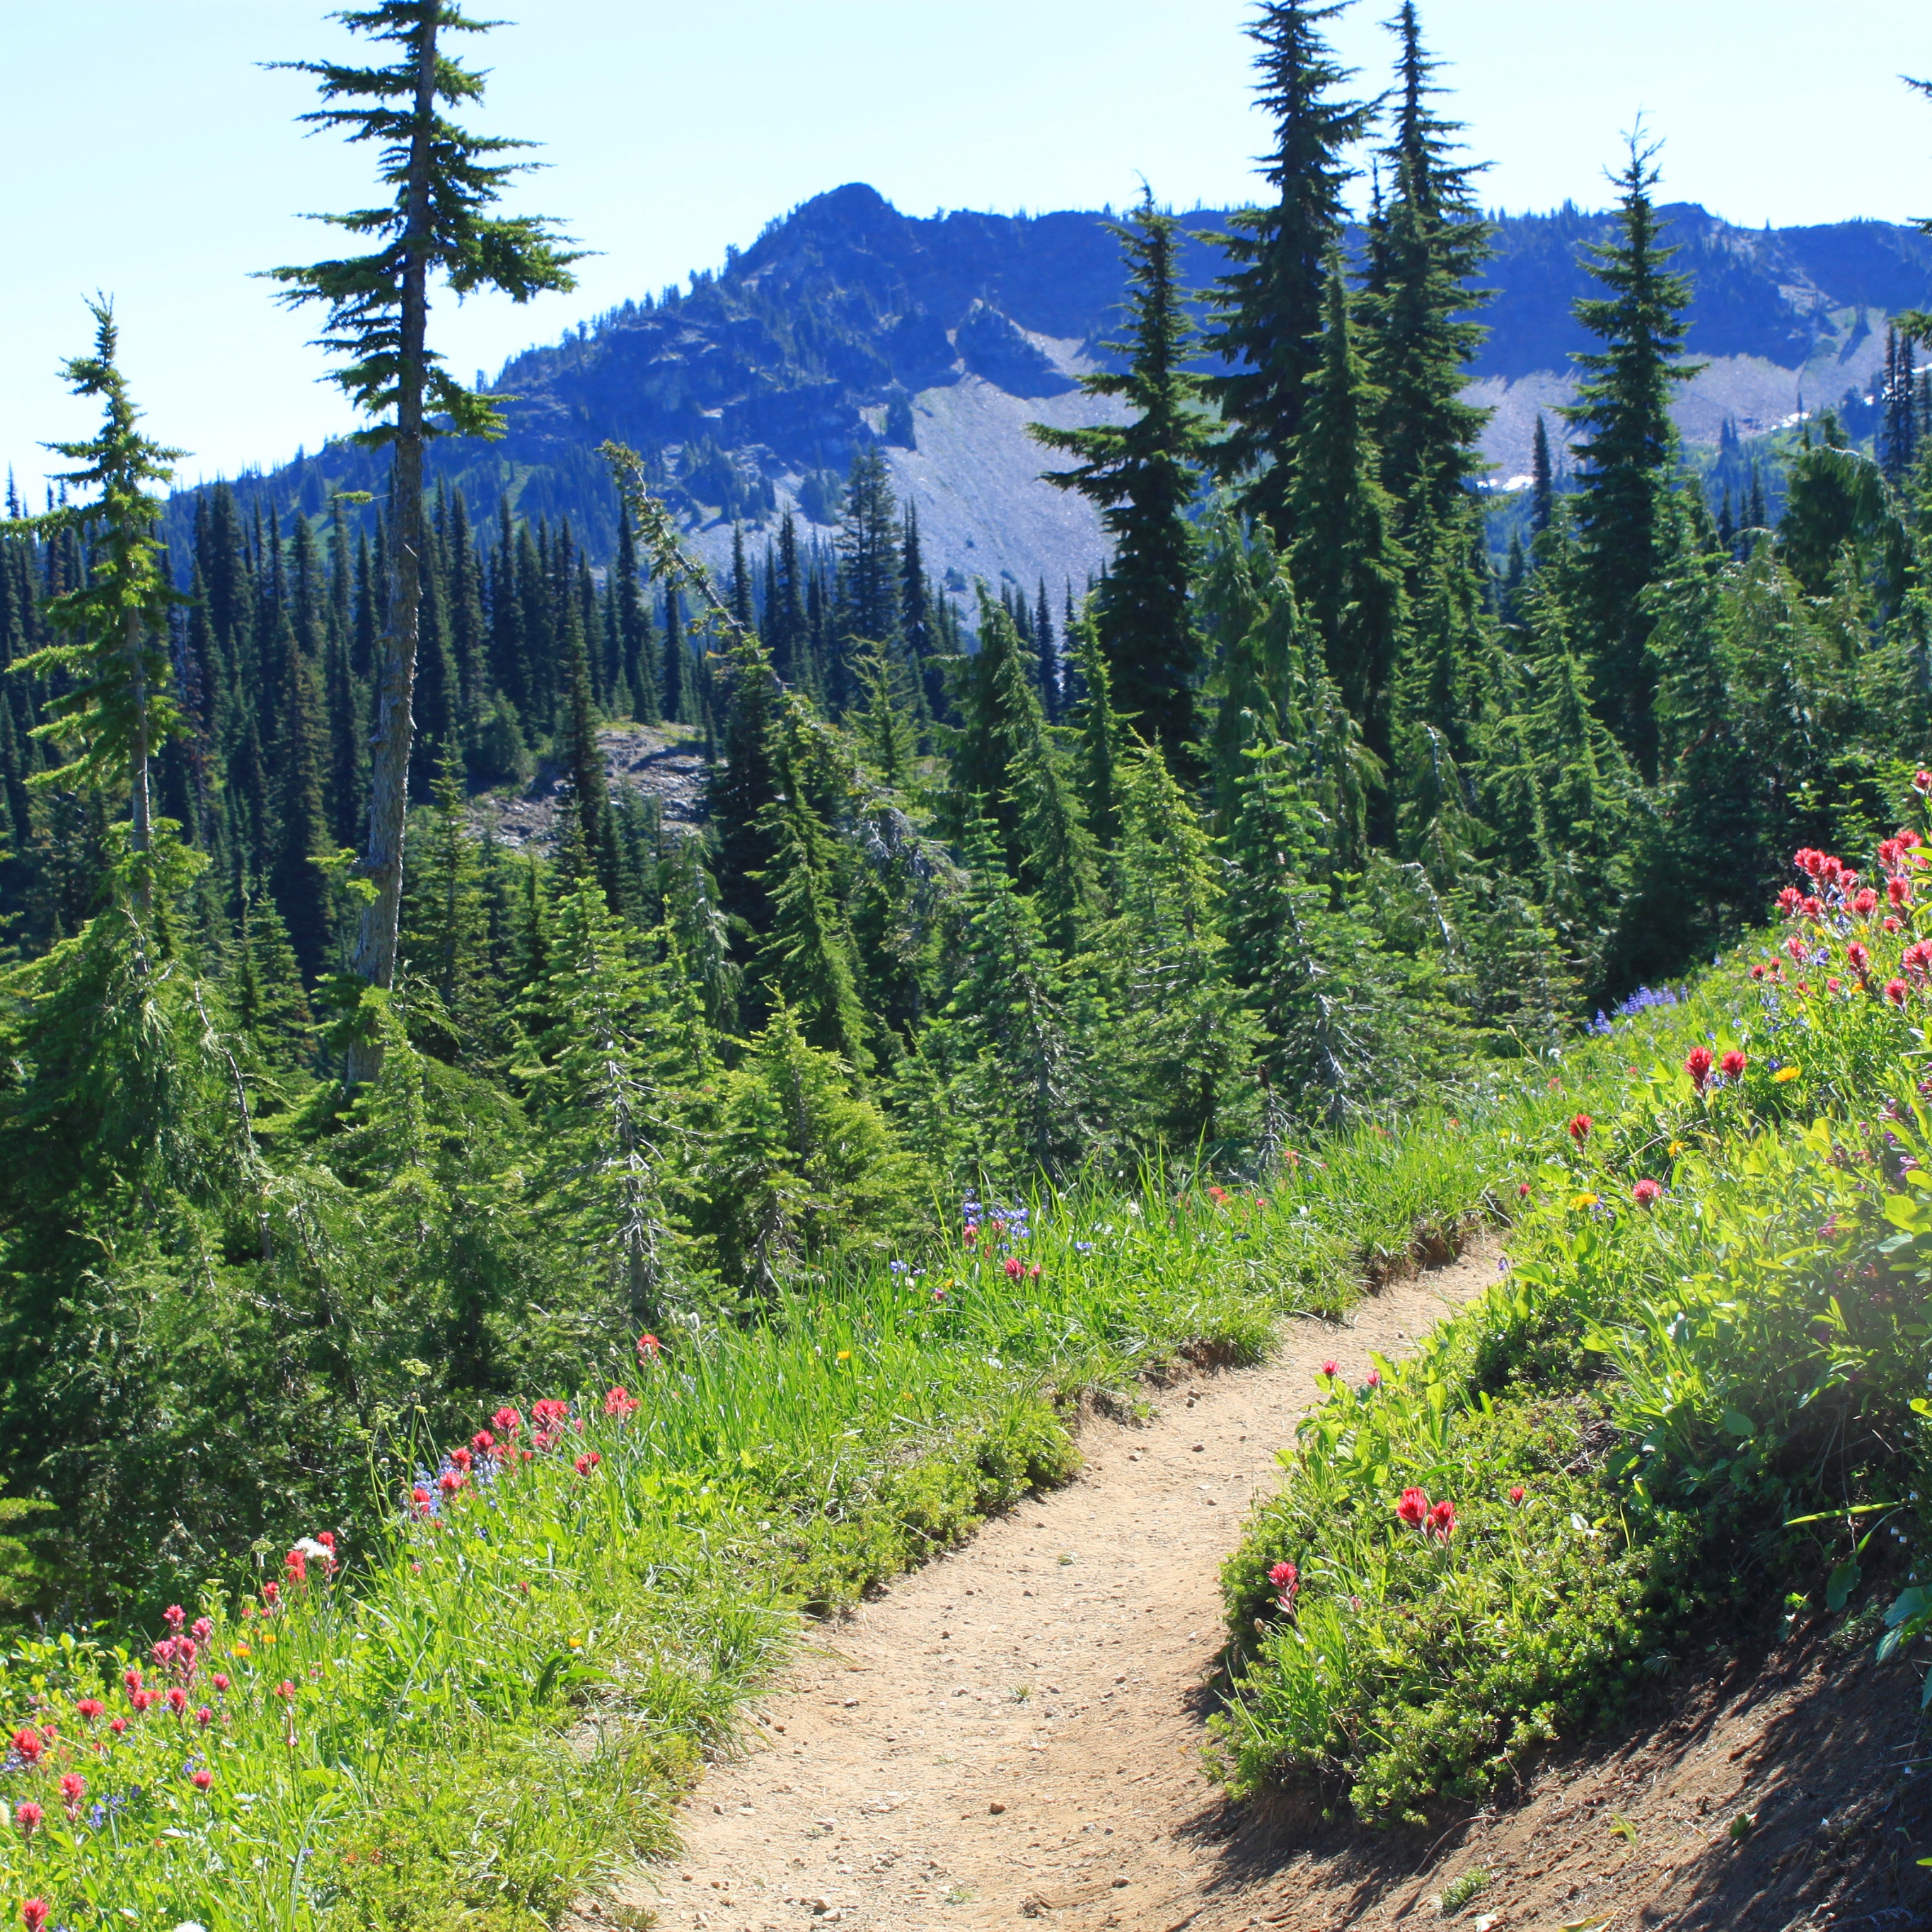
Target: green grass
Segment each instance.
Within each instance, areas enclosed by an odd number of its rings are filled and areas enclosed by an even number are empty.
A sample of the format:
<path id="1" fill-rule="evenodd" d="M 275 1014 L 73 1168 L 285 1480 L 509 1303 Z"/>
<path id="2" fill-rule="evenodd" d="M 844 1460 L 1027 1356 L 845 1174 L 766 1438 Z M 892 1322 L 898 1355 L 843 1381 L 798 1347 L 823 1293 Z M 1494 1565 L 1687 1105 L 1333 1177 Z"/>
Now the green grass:
<path id="1" fill-rule="evenodd" d="M 1778 976 L 1762 945 L 1711 974 L 1690 1001 L 1618 1025 L 1581 1137 L 1547 1120 L 1522 1143 L 1527 1198 L 1504 1277 L 1373 1390 L 1336 1388 L 1300 1427 L 1283 1491 L 1261 1509 L 1226 1573 L 1236 1690 L 1216 1725 L 1223 1772 L 1237 1791 L 1298 1784 L 1371 1822 L 1423 1821 L 1513 1778 L 1538 1745 L 1614 1717 L 1635 1688 L 1744 1634 L 1770 1634 L 1787 1593 L 1796 1622 L 1915 1586 L 1926 1528 L 1928 1336 L 1932 1336 L 1932 1141 L 1925 1110 L 1928 998 L 1923 975 L 1886 989 L 1914 928 L 1886 935 L 1875 920 L 1845 915 L 1802 924 L 1807 959 Z M 1932 1620 L 1932 1591 L 1910 1587 L 1892 1605 L 1894 1648 Z M 1398 1504 L 1411 1487 L 1456 1512 L 1449 1534 L 1404 1520 Z M 1686 1061 L 1696 1048 L 1746 1055 L 1741 1076 L 1696 1084 Z M 1292 1592 L 1268 1576 L 1282 1562 L 1297 1568 Z"/>
<path id="2" fill-rule="evenodd" d="M 526 1418 L 494 1480 L 470 1479 L 426 1517 L 394 1511 L 376 1547 L 344 1550 L 343 1571 L 281 1587 L 275 1606 L 214 1583 L 184 1614 L 209 1620 L 191 1671 L 144 1655 L 159 1633 L 73 1633 L 14 1645 L 0 1677 L 11 1726 L 34 1728 L 43 1748 L 0 1772 L 0 1796 L 42 1806 L 40 1824 L 0 1835 L 0 1896 L 46 1900 L 55 1925 L 262 1928 L 536 1927 L 627 1858 L 669 1848 L 673 1803 L 796 1637 L 801 1611 L 826 1610 L 956 1544 L 984 1518 L 1076 1466 L 1069 1422 L 1083 1390 L 1123 1390 L 1178 1359 L 1255 1360 L 1286 1313 L 1342 1311 L 1361 1282 L 1508 1208 L 1529 1150 L 1614 1071 L 1594 1046 L 1572 1067 L 1492 1067 L 1450 1105 L 1295 1151 L 1261 1190 L 1130 1196 L 1089 1186 L 1032 1204 L 1024 1238 L 987 1202 L 974 1249 L 948 1228 L 925 1256 L 782 1302 L 759 1328 L 706 1327 L 668 1336 L 661 1359 L 613 1337 L 613 1364 L 639 1406 L 607 1406 L 605 1385 L 578 1394 L 552 1446 L 535 1450 Z M 138 1666 L 152 1688 L 185 1691 L 185 1709 L 134 1709 L 122 1672 Z M 70 1820 L 60 1792 L 63 1774 L 86 1780 Z"/>

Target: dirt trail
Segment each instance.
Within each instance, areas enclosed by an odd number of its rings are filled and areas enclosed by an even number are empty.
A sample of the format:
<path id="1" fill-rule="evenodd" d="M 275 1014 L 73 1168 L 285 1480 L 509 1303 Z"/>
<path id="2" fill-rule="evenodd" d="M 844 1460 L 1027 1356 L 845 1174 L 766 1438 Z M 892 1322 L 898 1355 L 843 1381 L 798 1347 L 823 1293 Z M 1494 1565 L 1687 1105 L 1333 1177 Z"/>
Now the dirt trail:
<path id="1" fill-rule="evenodd" d="M 1216 1576 L 1252 1500 L 1278 1478 L 1275 1453 L 1316 1395 L 1316 1366 L 1332 1356 L 1352 1379 L 1366 1376 L 1372 1350 L 1393 1356 L 1496 1276 L 1496 1250 L 1481 1247 L 1458 1262 L 1371 1296 L 1345 1326 L 1297 1322 L 1264 1366 L 1202 1377 L 1160 1396 L 1154 1419 L 1138 1426 L 1094 1420 L 1082 1435 L 1087 1466 L 1076 1481 L 987 1526 L 962 1550 L 899 1581 L 802 1652 L 788 1682 L 762 1700 L 746 1754 L 715 1768 L 682 1812 L 686 1855 L 626 1891 L 626 1903 L 654 1907 L 662 1925 L 732 1932 L 837 1924 L 892 1932 L 1011 1924 L 1022 1917 L 1141 1932 L 1248 1922 L 1248 1909 L 1216 1890 L 1228 1814 L 1198 1765 L 1208 1677 L 1221 1638 Z"/>

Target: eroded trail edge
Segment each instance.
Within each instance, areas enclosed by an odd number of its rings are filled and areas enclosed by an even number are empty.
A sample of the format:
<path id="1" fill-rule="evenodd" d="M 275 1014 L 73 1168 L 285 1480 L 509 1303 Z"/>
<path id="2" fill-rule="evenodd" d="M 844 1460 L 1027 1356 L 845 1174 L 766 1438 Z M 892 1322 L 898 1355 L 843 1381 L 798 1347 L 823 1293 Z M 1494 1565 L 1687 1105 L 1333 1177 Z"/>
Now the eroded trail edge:
<path id="1" fill-rule="evenodd" d="M 1199 1768 L 1208 1679 L 1221 1640 L 1217 1574 L 1252 1500 L 1280 1480 L 1276 1454 L 1317 1395 L 1316 1369 L 1331 1357 L 1352 1379 L 1366 1376 L 1372 1352 L 1394 1357 L 1496 1276 L 1496 1250 L 1479 1245 L 1456 1262 L 1370 1295 L 1341 1326 L 1306 1318 L 1289 1325 L 1267 1364 L 1206 1376 L 1157 1395 L 1154 1418 L 1137 1424 L 1091 1420 L 1081 1436 L 1086 1467 L 1076 1481 L 991 1523 L 956 1553 L 903 1579 L 802 1649 L 788 1676 L 748 1714 L 746 1754 L 715 1767 L 682 1811 L 685 1856 L 636 1876 L 622 1895 L 670 1927 L 763 1929 L 836 1923 L 896 1932 L 1046 1918 L 1061 1924 L 1163 1928 L 1247 1918 L 1220 1862 L 1219 1796 Z"/>

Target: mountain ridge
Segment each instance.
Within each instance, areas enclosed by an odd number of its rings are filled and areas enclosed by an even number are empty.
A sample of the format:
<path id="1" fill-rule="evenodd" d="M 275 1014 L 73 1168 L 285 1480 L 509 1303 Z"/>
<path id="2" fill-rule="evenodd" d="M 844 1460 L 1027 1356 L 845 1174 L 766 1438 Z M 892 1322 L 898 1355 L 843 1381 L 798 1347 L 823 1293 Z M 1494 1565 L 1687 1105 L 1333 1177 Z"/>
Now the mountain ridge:
<path id="1" fill-rule="evenodd" d="M 855 182 L 808 199 L 682 292 L 632 303 L 508 359 L 496 379 L 509 430 L 499 445 L 440 445 L 430 473 L 464 487 L 479 519 L 506 493 L 521 514 L 569 518 L 592 555 L 610 555 L 616 508 L 594 448 L 608 436 L 637 446 L 710 563 L 728 557 L 734 521 L 761 531 L 793 509 L 823 537 L 836 520 L 838 478 L 862 442 L 880 446 L 900 495 L 917 503 L 929 562 L 956 595 L 975 578 L 1079 584 L 1103 563 L 1107 544 L 1090 506 L 1037 480 L 1048 462 L 1024 432 L 1028 419 L 1070 424 L 1106 419 L 1116 406 L 1081 392 L 1078 376 L 1104 364 L 1123 283 L 1118 245 L 1105 213 L 903 214 L 872 187 Z M 1708 366 L 1678 399 L 1680 424 L 1690 441 L 1716 442 L 1726 422 L 1760 434 L 1813 406 L 1866 392 L 1882 362 L 1886 318 L 1932 300 L 1932 237 L 1901 225 L 1864 220 L 1786 229 L 1743 230 L 1690 202 L 1659 210 L 1694 290 L 1688 350 Z M 1535 419 L 1571 394 L 1570 352 L 1587 346 L 1570 305 L 1588 286 L 1588 248 L 1609 236 L 1612 216 L 1567 205 L 1544 214 L 1496 214 L 1496 253 L 1480 281 L 1488 335 L 1472 370 L 1473 398 L 1495 410 L 1484 450 L 1502 482 L 1525 471 Z M 320 514 L 332 490 L 379 486 L 380 460 L 342 442 L 244 484 L 307 514 Z M 1198 208 L 1184 215 L 1183 276 L 1202 291 L 1221 265 L 1213 236 L 1228 212 Z"/>

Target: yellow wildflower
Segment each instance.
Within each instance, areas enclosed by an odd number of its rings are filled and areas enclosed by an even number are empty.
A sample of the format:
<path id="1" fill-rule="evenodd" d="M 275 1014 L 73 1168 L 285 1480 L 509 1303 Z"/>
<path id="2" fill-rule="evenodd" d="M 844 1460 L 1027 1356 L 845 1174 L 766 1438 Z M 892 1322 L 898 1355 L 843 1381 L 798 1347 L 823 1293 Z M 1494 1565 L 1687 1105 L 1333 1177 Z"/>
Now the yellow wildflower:
<path id="1" fill-rule="evenodd" d="M 236 1658 L 246 1659 L 253 1654 L 250 1646 L 244 1642 L 237 1642 L 232 1647 L 231 1654 Z"/>
<path id="2" fill-rule="evenodd" d="M 842 1349 L 837 1352 L 836 1360 L 838 1363 L 844 1363 L 850 1360 L 851 1351 L 848 1349 Z"/>
<path id="3" fill-rule="evenodd" d="M 1775 1084 L 1785 1084 L 1801 1078 L 1801 1070 L 1795 1066 L 1787 1065 L 1778 1070 L 1772 1076 Z"/>
<path id="4" fill-rule="evenodd" d="M 1600 1197 L 1594 1192 L 1583 1192 L 1574 1196 L 1570 1204 L 1573 1210 L 1584 1210 L 1600 1204 Z"/>
<path id="5" fill-rule="evenodd" d="M 1681 1141 L 1673 1140 L 1669 1144 L 1668 1152 L 1672 1157 L 1678 1156 L 1687 1150 L 1687 1144 Z"/>

